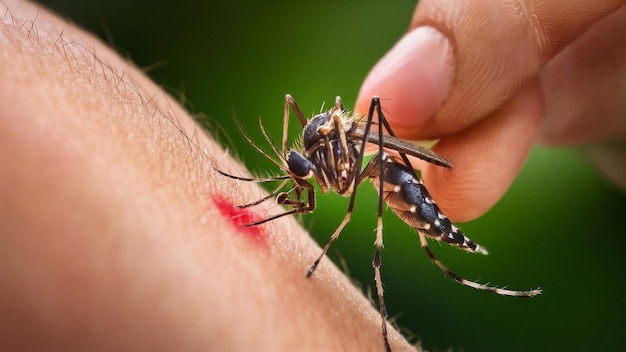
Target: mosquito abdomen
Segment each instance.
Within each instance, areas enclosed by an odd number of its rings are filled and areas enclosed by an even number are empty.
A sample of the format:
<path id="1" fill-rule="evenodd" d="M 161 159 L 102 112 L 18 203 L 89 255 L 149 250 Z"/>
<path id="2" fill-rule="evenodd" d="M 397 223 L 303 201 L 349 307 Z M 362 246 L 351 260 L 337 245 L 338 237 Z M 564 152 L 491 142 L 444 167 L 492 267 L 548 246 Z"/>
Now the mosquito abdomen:
<path id="1" fill-rule="evenodd" d="M 475 243 L 461 232 L 441 211 L 424 186 L 412 170 L 402 164 L 396 162 L 389 156 L 385 154 L 383 162 L 383 198 L 386 203 L 404 222 L 413 227 L 427 236 L 450 244 L 471 252 L 478 252 L 486 254 L 485 249 Z M 379 183 L 378 178 L 372 178 L 373 183 L 378 189 Z"/>

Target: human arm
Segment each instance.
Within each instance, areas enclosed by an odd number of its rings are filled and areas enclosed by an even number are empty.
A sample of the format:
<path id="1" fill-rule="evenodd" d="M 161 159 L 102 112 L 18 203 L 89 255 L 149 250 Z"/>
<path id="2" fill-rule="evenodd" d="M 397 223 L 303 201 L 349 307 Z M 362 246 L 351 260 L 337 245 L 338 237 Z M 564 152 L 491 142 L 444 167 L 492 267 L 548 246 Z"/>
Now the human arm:
<path id="1" fill-rule="evenodd" d="M 214 165 L 227 170 L 242 170 L 233 158 L 199 129 L 191 116 L 140 71 L 89 34 L 32 3 L 5 0 L 6 9 L 0 29 L 0 161 L 0 259 L 0 344 L 18 349 L 284 349 L 337 349 L 354 350 L 383 349 L 379 315 L 370 303 L 330 261 L 325 261 L 310 280 L 305 278 L 306 270 L 321 250 L 291 217 L 261 226 L 258 238 L 252 239 L 225 214 L 224 208 L 246 202 L 264 193 L 256 185 L 239 183 L 213 172 Z M 396 331 L 390 328 L 390 339 L 393 347 L 410 347 Z"/>

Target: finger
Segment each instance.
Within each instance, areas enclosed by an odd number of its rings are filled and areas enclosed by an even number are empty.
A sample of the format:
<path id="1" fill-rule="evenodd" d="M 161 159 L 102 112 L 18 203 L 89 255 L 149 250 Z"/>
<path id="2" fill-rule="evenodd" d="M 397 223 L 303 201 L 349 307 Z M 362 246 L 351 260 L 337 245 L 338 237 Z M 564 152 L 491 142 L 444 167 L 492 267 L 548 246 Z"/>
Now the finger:
<path id="1" fill-rule="evenodd" d="M 536 133 L 543 109 L 538 81 L 524 87 L 516 98 L 491 115 L 470 128 L 452 137 L 442 139 L 434 148 L 437 152 L 449 158 L 453 164 L 453 168 L 442 168 L 429 164 L 422 173 L 426 186 L 446 215 L 455 221 L 467 221 L 482 215 L 502 197 L 521 169 L 534 141 Z"/>
<path id="2" fill-rule="evenodd" d="M 626 61 L 626 7 L 623 7 L 597 23 L 571 45 L 560 53 L 544 67 L 540 76 L 546 103 L 546 109 L 539 133 L 538 140 L 543 143 L 552 145 L 575 144 L 586 144 L 582 152 L 600 172 L 612 183 L 626 191 L 626 149 L 623 142 L 626 138 Z"/>
<path id="3" fill-rule="evenodd" d="M 381 103 L 387 119 L 392 125 L 399 137 L 411 139 L 436 137 L 415 134 L 415 127 L 433 115 L 448 96 L 454 79 L 455 67 L 452 47 L 446 37 L 440 32 L 431 27 L 418 27 L 405 35 L 395 46 L 371 71 L 362 86 L 356 104 L 356 112 L 367 112 L 372 97 L 377 94 L 381 99 Z"/>
<path id="4" fill-rule="evenodd" d="M 437 0 L 425 0 L 420 3 L 413 18 L 410 31 L 371 71 L 362 86 L 356 106 L 363 111 L 372 95 L 379 95 L 384 103 L 390 121 L 402 138 L 435 138 L 457 132 L 496 110 L 509 100 L 522 85 L 535 75 L 540 67 L 593 24 L 620 6 L 624 1 L 610 0 L 596 1 L 578 0 L 546 1 L 534 0 L 518 1 L 511 0 L 498 2 L 475 0 L 451 3 Z"/>
<path id="5" fill-rule="evenodd" d="M 539 137 L 540 142 L 554 145 L 592 143 L 625 140 L 626 134 L 626 6 L 618 10 L 593 26 L 546 65 L 540 75 L 546 106 L 545 116 L 542 122 Z"/>

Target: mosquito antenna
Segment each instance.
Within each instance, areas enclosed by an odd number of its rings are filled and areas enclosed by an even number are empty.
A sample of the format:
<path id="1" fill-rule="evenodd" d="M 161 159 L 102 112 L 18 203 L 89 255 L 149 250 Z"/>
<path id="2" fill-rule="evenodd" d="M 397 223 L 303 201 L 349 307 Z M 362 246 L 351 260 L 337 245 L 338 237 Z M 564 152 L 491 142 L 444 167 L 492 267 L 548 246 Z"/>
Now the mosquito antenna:
<path id="1" fill-rule="evenodd" d="M 262 123 L 262 120 L 259 116 L 259 125 L 262 133 L 264 137 L 268 143 L 271 147 L 271 148 L 278 157 L 282 159 L 286 162 L 286 161 L 283 156 L 267 133 L 267 132 Z"/>
<path id="2" fill-rule="evenodd" d="M 242 135 L 251 146 L 259 153 L 268 159 L 281 168 L 285 167 L 280 163 L 267 154 L 267 153 L 257 146 L 252 140 L 245 132 L 239 120 L 238 120 L 235 115 L 234 118 L 233 118 L 238 129 Z"/>

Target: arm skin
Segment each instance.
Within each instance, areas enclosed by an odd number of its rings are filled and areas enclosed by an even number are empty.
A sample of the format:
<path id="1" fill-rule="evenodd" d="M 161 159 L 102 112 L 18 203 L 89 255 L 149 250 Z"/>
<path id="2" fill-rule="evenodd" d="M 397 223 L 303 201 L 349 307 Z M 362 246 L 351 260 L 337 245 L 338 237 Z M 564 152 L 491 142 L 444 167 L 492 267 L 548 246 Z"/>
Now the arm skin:
<path id="1" fill-rule="evenodd" d="M 284 218 L 261 227 L 261 241 L 252 241 L 220 211 L 212 199 L 219 196 L 239 205 L 263 193 L 258 187 L 221 177 L 211 168 L 216 164 L 227 170 L 241 169 L 230 156 L 196 126 L 189 114 L 137 69 L 91 35 L 32 3 L 5 0 L 0 30 L 0 254 L 0 345 L 14 349 L 100 349 L 289 350 L 383 350 L 379 313 L 334 265 L 326 259 L 310 280 L 305 278 L 306 269 L 321 250 L 292 218 Z M 413 349 L 394 329 L 390 329 L 390 341 L 394 350 Z"/>

